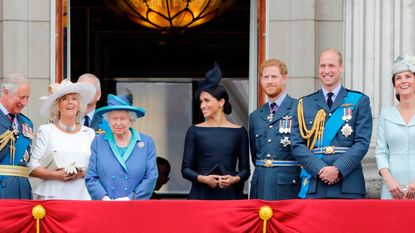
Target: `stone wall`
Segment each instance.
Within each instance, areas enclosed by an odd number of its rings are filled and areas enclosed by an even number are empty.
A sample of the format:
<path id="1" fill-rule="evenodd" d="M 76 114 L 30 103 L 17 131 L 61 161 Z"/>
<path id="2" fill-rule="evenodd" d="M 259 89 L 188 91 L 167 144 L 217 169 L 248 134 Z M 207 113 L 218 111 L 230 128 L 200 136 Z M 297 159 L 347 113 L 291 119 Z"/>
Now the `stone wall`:
<path id="1" fill-rule="evenodd" d="M 40 96 L 46 95 L 50 77 L 50 0 L 0 0 L 0 77 L 2 78 L 8 74 L 14 72 L 23 73 L 30 79 L 31 85 L 31 95 L 28 106 L 24 109 L 24 113 L 29 116 L 35 124 L 35 129 L 46 120 L 40 118 L 39 114 L 39 110 L 41 103 L 39 99 Z"/>

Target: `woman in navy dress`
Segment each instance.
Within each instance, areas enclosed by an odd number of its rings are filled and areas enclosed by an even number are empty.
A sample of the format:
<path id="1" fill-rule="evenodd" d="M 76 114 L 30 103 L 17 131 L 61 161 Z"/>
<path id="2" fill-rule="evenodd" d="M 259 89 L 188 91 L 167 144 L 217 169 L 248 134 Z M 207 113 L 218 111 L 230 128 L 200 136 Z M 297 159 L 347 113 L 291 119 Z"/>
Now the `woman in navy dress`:
<path id="1" fill-rule="evenodd" d="M 200 108 L 204 116 L 205 121 L 199 124 L 190 126 L 186 135 L 183 159 L 182 164 L 182 174 L 184 178 L 193 183 L 189 195 L 189 199 L 219 200 L 232 199 L 242 199 L 244 183 L 248 178 L 250 174 L 249 156 L 248 147 L 248 137 L 246 129 L 243 127 L 232 123 L 226 118 L 225 114 L 230 114 L 232 110 L 228 95 L 224 87 L 218 85 L 221 78 L 221 73 L 218 65 L 215 62 L 215 67 L 207 73 L 204 81 L 202 81 L 196 94 L 200 102 Z"/>

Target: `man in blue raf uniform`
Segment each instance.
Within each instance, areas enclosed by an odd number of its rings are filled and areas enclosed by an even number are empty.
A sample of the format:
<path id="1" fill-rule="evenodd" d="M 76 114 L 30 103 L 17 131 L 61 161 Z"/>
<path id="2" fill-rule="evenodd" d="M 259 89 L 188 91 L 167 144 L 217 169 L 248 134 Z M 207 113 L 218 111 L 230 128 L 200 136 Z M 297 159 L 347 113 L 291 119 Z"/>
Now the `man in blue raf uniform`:
<path id="1" fill-rule="evenodd" d="M 249 121 L 249 126 L 250 144 L 252 160 L 255 166 L 254 174 L 251 183 L 251 189 L 250 198 L 255 199 L 276 200 L 297 198 L 298 193 L 300 189 L 300 169 L 297 163 L 291 154 L 291 129 L 294 111 L 296 111 L 297 101 L 287 95 L 285 86 L 288 79 L 287 69 L 284 63 L 275 59 L 271 59 L 264 62 L 261 66 L 260 84 L 268 98 L 268 102 L 261 107 L 250 114 Z"/>
<path id="2" fill-rule="evenodd" d="M 5 199 L 32 199 L 31 190 L 28 178 L 28 169 L 26 165 L 30 158 L 30 147 L 33 134 L 33 126 L 31 121 L 21 113 L 23 109 L 27 104 L 30 93 L 30 87 L 28 79 L 23 74 L 11 74 L 5 77 L 1 86 L 0 110 L 0 198 Z"/>
<path id="3" fill-rule="evenodd" d="M 302 184 L 299 196 L 303 198 L 363 198 L 366 192 L 365 183 L 361 162 L 368 150 L 372 131 L 372 117 L 369 98 L 365 95 L 359 92 L 348 90 L 341 85 L 341 75 L 343 71 L 342 57 L 341 53 L 334 49 L 326 49 L 320 54 L 319 71 L 319 77 L 322 85 L 322 89 L 299 100 L 298 109 L 293 126 L 292 139 L 292 154 L 302 166 Z"/>

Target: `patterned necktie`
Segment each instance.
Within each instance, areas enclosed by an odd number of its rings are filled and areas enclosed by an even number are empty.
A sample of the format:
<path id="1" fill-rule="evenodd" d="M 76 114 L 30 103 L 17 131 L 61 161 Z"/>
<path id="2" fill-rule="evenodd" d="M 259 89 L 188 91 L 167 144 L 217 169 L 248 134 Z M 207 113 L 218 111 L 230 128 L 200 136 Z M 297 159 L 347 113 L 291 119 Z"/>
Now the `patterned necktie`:
<path id="1" fill-rule="evenodd" d="M 331 108 L 333 104 L 332 95 L 333 97 L 334 93 L 330 92 L 328 93 L 327 94 L 327 104 L 329 108 Z"/>
<path id="2" fill-rule="evenodd" d="M 270 111 L 273 115 L 274 114 L 278 107 L 276 103 L 274 102 L 270 104 Z"/>
<path id="3" fill-rule="evenodd" d="M 89 126 L 89 122 L 90 124 L 89 120 L 90 122 L 89 117 L 88 115 L 85 115 L 84 120 L 84 126 L 90 127 Z"/>

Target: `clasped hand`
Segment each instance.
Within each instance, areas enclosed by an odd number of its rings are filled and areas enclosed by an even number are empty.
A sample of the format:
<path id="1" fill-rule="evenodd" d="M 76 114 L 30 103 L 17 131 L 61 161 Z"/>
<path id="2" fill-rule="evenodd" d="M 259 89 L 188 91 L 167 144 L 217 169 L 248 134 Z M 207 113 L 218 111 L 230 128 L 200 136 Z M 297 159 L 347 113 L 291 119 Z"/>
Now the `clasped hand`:
<path id="1" fill-rule="evenodd" d="M 334 166 L 328 166 L 324 167 L 319 171 L 318 176 L 323 182 L 329 185 L 331 185 L 335 184 L 339 182 L 341 178 L 338 168 Z"/>
<path id="2" fill-rule="evenodd" d="M 401 186 L 398 181 L 394 180 L 396 179 L 390 178 L 392 179 L 385 179 L 385 182 L 391 195 L 394 199 L 414 199 L 415 197 L 415 181 L 406 186 Z"/>
<path id="3" fill-rule="evenodd" d="M 64 167 L 66 168 L 58 169 L 56 171 L 58 174 L 59 180 L 61 180 L 65 182 L 72 181 L 79 178 L 83 178 L 85 175 L 85 171 L 82 169 L 74 167 L 72 168 Z"/>
<path id="4" fill-rule="evenodd" d="M 204 178 L 201 178 L 200 182 L 208 185 L 212 188 L 216 188 L 217 187 L 222 188 L 226 188 L 234 184 L 235 183 L 239 182 L 240 178 L 236 176 L 226 175 L 222 176 L 218 175 L 209 175 L 207 176 L 201 176 Z"/>

